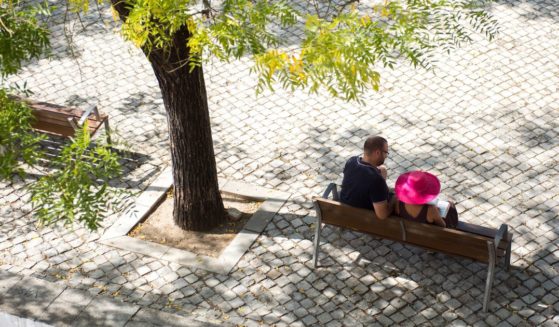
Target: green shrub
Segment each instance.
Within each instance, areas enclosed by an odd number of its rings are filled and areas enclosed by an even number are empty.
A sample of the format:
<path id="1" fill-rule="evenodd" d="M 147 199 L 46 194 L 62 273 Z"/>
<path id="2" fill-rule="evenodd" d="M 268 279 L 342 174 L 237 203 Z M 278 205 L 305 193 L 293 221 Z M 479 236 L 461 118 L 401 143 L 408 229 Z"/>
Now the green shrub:
<path id="1" fill-rule="evenodd" d="M 32 129 L 31 125 L 34 118 L 31 110 L 26 104 L 10 99 L 5 90 L 0 89 L 0 179 L 10 179 L 16 174 L 23 176 L 24 172 L 19 163 L 19 159 L 30 165 L 34 165 L 41 154 L 39 143 L 43 137 L 35 134 Z"/>
<path id="2" fill-rule="evenodd" d="M 33 7 L 26 7 L 22 1 L 10 1 L 4 2 L 0 1 L 0 76 L 4 77 L 8 75 L 15 74 L 21 69 L 23 63 L 27 60 L 38 58 L 50 49 L 49 32 L 44 23 L 38 20 L 39 16 L 46 17 L 50 15 L 53 8 L 49 8 L 48 3 L 37 4 Z"/>
<path id="3" fill-rule="evenodd" d="M 41 178 L 35 183 L 30 186 L 35 215 L 41 225 L 45 225 L 62 222 L 66 225 L 70 225 L 77 221 L 84 224 L 89 230 L 95 230 L 99 227 L 100 223 L 107 215 L 111 205 L 118 205 L 119 194 L 123 192 L 109 186 L 109 181 L 122 173 L 118 155 L 106 144 L 92 144 L 86 123 L 76 134 L 71 143 L 64 147 L 57 158 L 52 162 L 53 172 Z"/>

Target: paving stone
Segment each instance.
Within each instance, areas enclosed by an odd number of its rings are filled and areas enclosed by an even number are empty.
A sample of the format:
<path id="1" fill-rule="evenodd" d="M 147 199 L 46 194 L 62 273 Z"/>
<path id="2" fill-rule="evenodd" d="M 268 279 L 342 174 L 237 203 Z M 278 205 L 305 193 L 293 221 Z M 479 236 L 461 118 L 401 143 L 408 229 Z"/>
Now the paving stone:
<path id="1" fill-rule="evenodd" d="M 47 306 L 52 302 L 64 291 L 65 287 L 59 284 L 51 283 L 47 281 L 31 277 L 24 277 L 7 289 L 0 298 L 0 310 L 16 316 L 35 319 L 39 319 Z M 12 282 L 16 279 L 8 277 Z"/>
<path id="2" fill-rule="evenodd" d="M 316 323 L 317 321 L 317 319 L 310 315 L 308 315 L 302 318 L 302 322 L 306 324 L 307 325 L 311 325 Z"/>
<path id="3" fill-rule="evenodd" d="M 9 289 L 20 281 L 20 280 L 24 277 L 17 274 L 14 274 L 7 271 L 1 270 L 0 271 L 0 294 L 6 294 Z"/>
<path id="4" fill-rule="evenodd" d="M 156 310 L 141 308 L 125 326 L 147 326 L 145 325 L 154 326 L 190 326 L 194 327 L 201 326 L 230 326 L 226 323 L 215 324 L 205 321 L 201 321 L 173 314 L 163 312 Z"/>
<path id="5" fill-rule="evenodd" d="M 52 302 L 48 306 L 39 319 L 50 324 L 63 325 L 71 326 L 82 310 L 91 302 L 94 297 L 93 295 L 85 291 L 70 289 L 66 289 Z"/>
<path id="6" fill-rule="evenodd" d="M 394 321 L 393 321 L 389 318 L 385 316 L 381 315 L 376 318 L 376 322 L 377 321 L 383 326 L 389 326 L 394 325 Z"/>
<path id="7" fill-rule="evenodd" d="M 420 313 L 428 319 L 430 320 L 436 317 L 437 316 L 437 312 L 431 308 L 428 308 L 424 310 L 420 312 Z"/>
<path id="8" fill-rule="evenodd" d="M 108 325 L 115 326 L 124 326 L 135 313 L 139 310 L 140 306 L 125 303 L 106 297 L 101 296 L 95 298 L 86 306 L 73 323 L 74 326 L 104 326 Z"/>

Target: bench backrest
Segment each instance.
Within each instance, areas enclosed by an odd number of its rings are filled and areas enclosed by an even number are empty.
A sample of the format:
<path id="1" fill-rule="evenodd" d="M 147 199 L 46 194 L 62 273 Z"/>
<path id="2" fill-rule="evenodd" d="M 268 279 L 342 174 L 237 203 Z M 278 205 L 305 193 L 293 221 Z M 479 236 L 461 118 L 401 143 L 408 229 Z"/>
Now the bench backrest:
<path id="1" fill-rule="evenodd" d="M 454 229 L 444 228 L 438 226 L 410 221 L 397 217 L 393 217 L 383 220 L 378 219 L 372 210 L 367 210 L 348 206 L 336 201 L 327 200 L 322 198 L 315 198 L 314 202 L 322 223 L 333 225 L 366 233 L 384 238 L 415 245 L 445 253 L 465 257 L 485 263 L 489 261 L 488 241 L 492 243 L 493 239 L 485 236 L 473 234 Z"/>

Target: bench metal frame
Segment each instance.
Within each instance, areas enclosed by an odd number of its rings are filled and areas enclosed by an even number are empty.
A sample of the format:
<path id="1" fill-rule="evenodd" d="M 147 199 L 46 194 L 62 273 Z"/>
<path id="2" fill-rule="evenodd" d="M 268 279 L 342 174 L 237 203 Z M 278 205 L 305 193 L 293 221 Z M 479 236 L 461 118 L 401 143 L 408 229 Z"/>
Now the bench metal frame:
<path id="1" fill-rule="evenodd" d="M 483 303 L 483 312 L 487 312 L 495 273 L 495 269 L 497 258 L 497 253 L 500 243 L 506 236 L 508 232 L 508 225 L 502 223 L 493 240 L 487 240 L 487 247 L 489 258 L 487 275 Z M 322 223 L 321 210 L 319 204 L 315 200 L 314 205 L 317 217 L 314 242 L 313 261 L 313 266 L 316 270 L 318 263 L 320 242 L 320 238 L 322 227 Z M 328 199 L 331 193 L 333 201 L 339 201 L 339 195 L 336 183 L 330 183 L 321 198 Z M 505 255 L 505 265 L 507 272 L 510 268 L 510 262 L 512 239 L 511 240 L 507 247 Z M 406 242 L 406 232 L 403 220 L 400 220 L 400 224 L 402 233 L 402 240 Z"/>
<path id="2" fill-rule="evenodd" d="M 76 130 L 82 127 L 85 122 L 89 117 L 92 113 L 99 122 L 101 118 L 97 105 L 90 105 L 84 112 L 82 116 L 80 117 L 79 121 L 74 117 L 68 117 L 67 119 L 71 126 Z M 105 127 L 105 131 L 107 143 L 111 145 L 110 129 L 109 124 L 109 120 L 105 119 L 103 123 Z"/>

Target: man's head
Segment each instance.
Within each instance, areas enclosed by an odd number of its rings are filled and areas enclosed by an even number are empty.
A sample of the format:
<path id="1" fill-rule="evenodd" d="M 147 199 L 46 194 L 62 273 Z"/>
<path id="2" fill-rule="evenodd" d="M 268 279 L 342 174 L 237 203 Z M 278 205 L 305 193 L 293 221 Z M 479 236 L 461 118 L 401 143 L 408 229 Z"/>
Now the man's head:
<path id="1" fill-rule="evenodd" d="M 376 166 L 382 165 L 388 155 L 388 144 L 386 139 L 380 136 L 369 136 L 366 140 L 364 144 L 364 155 L 363 157 L 364 161 Z"/>

